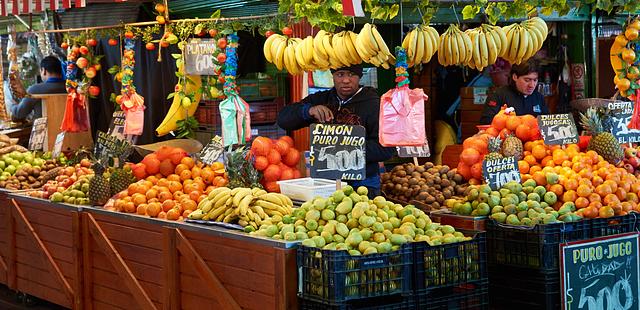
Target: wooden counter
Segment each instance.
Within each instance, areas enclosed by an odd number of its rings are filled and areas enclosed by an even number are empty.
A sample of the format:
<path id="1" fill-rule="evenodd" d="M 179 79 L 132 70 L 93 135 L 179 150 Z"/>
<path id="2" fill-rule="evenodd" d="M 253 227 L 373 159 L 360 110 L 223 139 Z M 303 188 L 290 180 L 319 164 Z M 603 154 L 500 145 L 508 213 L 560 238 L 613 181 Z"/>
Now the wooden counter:
<path id="1" fill-rule="evenodd" d="M 11 226 L 3 234 L 8 237 L 15 236 L 15 242 L 8 241 L 9 260 L 7 266 L 9 287 L 67 307 L 79 309 L 297 309 L 296 243 L 253 237 L 245 233 L 220 227 L 199 225 L 148 218 L 89 207 L 76 207 L 23 196 L 11 193 L 8 197 L 16 203 L 9 206 Z"/>

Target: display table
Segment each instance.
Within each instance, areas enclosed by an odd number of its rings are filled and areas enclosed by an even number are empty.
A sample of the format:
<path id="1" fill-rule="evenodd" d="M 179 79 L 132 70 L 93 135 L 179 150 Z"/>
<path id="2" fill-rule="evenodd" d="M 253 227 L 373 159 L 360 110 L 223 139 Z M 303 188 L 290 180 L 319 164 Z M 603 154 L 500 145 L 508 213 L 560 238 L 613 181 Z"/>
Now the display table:
<path id="1" fill-rule="evenodd" d="M 242 232 L 211 226 L 206 226 L 148 218 L 89 207 L 75 207 L 11 193 L 0 202 L 11 223 L 2 233 L 9 239 L 9 243 L 0 243 L 3 249 L 8 249 L 7 281 L 10 288 L 71 308 L 113 309 L 297 309 L 296 243 L 252 237 Z"/>

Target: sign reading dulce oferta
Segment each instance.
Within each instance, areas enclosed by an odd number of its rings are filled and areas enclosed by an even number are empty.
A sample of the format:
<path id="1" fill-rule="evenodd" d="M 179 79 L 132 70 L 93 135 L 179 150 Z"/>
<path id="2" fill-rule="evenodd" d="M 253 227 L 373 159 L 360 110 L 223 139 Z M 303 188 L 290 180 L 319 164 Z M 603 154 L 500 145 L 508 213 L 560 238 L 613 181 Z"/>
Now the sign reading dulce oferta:
<path id="1" fill-rule="evenodd" d="M 636 143 L 640 142 L 640 130 L 634 129 L 630 129 L 626 126 L 630 123 L 632 117 L 634 108 L 632 102 L 616 101 L 608 104 L 608 107 L 611 111 L 611 132 L 616 138 L 619 143 Z"/>
<path id="2" fill-rule="evenodd" d="M 312 124 L 310 132 L 311 137 L 310 150 L 310 173 L 312 178 L 318 178 L 335 180 L 339 179 L 344 180 L 363 180 L 366 176 L 365 138 L 366 132 L 364 126 L 358 126 L 334 124 Z"/>
<path id="3" fill-rule="evenodd" d="M 216 62 L 215 58 L 219 52 L 217 45 L 217 40 L 213 39 L 196 39 L 194 38 L 189 41 L 185 48 L 185 67 L 187 74 L 194 75 L 216 75 L 220 73 L 221 66 Z"/>
<path id="4" fill-rule="evenodd" d="M 540 130 L 544 140 L 544 144 L 549 145 L 561 145 L 578 143 L 579 137 L 575 122 L 572 114 L 550 114 L 548 115 L 541 115 L 537 116 L 537 119 Z"/>
<path id="5" fill-rule="evenodd" d="M 515 157 L 507 157 L 503 158 L 483 161 L 483 176 L 486 182 L 491 188 L 493 190 L 497 190 L 510 181 L 515 181 L 519 183 L 521 180 L 520 172 Z"/>

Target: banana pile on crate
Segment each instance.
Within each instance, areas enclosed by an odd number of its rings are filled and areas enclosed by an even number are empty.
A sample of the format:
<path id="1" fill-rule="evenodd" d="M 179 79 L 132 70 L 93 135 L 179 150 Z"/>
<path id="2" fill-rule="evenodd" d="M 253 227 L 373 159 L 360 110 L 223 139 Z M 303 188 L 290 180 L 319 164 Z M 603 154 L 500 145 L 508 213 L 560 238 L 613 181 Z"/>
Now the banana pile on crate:
<path id="1" fill-rule="evenodd" d="M 237 223 L 244 227 L 250 226 L 256 229 L 266 220 L 270 220 L 274 217 L 281 218 L 293 212 L 293 203 L 287 196 L 277 193 L 269 193 L 260 188 L 236 188 L 232 189 L 225 187 L 220 187 L 211 191 L 206 198 L 200 202 L 197 209 L 189 215 L 189 219 L 200 220 L 207 220 L 228 223 Z"/>

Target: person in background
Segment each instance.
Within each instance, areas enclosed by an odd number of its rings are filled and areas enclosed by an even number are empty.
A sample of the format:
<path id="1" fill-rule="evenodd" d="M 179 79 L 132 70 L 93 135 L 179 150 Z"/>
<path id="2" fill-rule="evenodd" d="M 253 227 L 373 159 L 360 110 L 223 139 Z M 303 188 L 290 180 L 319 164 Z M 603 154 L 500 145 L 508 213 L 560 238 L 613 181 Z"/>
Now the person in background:
<path id="1" fill-rule="evenodd" d="M 66 93 L 65 85 L 65 81 L 62 77 L 62 65 L 59 59 L 53 56 L 48 56 L 43 58 L 40 64 L 40 75 L 43 82 L 32 85 L 27 89 L 27 93 L 31 95 L 36 94 Z M 40 99 L 25 97 L 17 104 L 13 104 L 9 106 L 11 116 L 13 120 L 25 120 L 33 111 L 33 120 L 42 117 L 42 105 Z M 64 106 L 59 108 L 64 109 Z"/>
<path id="2" fill-rule="evenodd" d="M 520 115 L 529 114 L 534 116 L 550 113 L 542 95 L 537 90 L 539 71 L 537 64 L 532 59 L 526 62 L 518 65 L 511 66 L 509 85 L 500 87 L 494 91 L 487 97 L 483 112 L 479 124 L 490 124 L 495 116 L 504 104 L 515 109 L 516 115 Z"/>
<path id="3" fill-rule="evenodd" d="M 309 126 L 313 123 L 324 123 L 358 125 L 365 127 L 366 133 L 365 151 L 366 161 L 366 179 L 359 181 L 349 181 L 349 184 L 355 187 L 364 186 L 368 188 L 369 197 L 380 195 L 380 184 L 379 163 L 388 160 L 393 154 L 393 148 L 385 148 L 379 144 L 379 111 L 380 99 L 375 88 L 371 87 L 363 87 L 359 83 L 363 73 L 362 65 L 352 65 L 354 66 L 339 68 L 332 71 L 334 87 L 328 90 L 319 92 L 306 97 L 299 103 L 285 106 L 279 113 L 277 122 L 280 127 L 289 131 L 300 129 Z"/>

